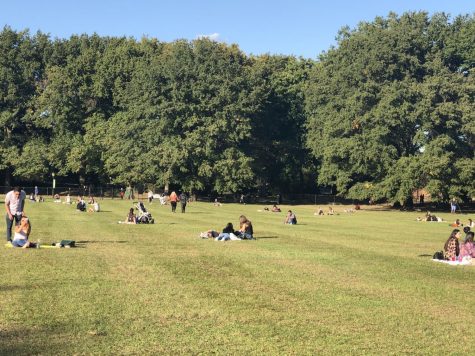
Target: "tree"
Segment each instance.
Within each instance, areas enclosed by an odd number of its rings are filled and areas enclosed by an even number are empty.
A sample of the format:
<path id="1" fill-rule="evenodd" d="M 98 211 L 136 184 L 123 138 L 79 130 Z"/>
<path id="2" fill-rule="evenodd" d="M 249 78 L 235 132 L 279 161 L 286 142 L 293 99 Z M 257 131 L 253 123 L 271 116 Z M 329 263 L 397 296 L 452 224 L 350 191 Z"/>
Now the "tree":
<path id="1" fill-rule="evenodd" d="M 426 13 L 405 13 L 400 17 L 392 13 L 386 19 L 377 18 L 371 23 L 361 23 L 355 31 L 343 29 L 340 34 L 337 47 L 324 54 L 312 73 L 307 100 L 307 112 L 308 146 L 320 163 L 319 184 L 335 185 L 340 195 L 356 198 L 384 199 L 405 203 L 410 199 L 414 189 L 425 187 L 436 198 L 446 199 L 451 194 L 465 194 L 469 188 L 455 190 L 454 181 L 460 181 L 454 163 L 459 159 L 473 159 L 472 132 L 463 122 L 473 122 L 472 78 L 456 70 L 457 66 L 447 62 L 452 58 L 447 53 L 445 45 L 454 30 L 444 15 L 435 15 L 432 22 Z"/>

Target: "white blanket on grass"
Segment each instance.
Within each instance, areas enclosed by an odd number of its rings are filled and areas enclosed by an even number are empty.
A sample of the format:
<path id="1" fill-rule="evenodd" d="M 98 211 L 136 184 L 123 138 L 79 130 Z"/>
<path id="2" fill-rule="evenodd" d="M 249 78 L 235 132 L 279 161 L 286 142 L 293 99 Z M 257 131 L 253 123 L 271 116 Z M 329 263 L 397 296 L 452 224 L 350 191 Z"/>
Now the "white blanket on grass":
<path id="1" fill-rule="evenodd" d="M 444 260 L 432 259 L 432 261 L 437 262 L 443 263 L 454 266 L 462 265 L 465 266 L 469 265 L 473 265 L 471 260 L 465 259 L 461 261 L 450 261 Z"/>

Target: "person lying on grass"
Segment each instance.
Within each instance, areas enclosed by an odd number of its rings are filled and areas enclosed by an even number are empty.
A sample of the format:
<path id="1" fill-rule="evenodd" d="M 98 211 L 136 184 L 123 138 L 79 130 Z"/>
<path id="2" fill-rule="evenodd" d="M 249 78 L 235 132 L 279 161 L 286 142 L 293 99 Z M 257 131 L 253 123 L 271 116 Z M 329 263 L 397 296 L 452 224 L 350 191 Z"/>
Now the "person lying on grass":
<path id="1" fill-rule="evenodd" d="M 443 220 L 442 218 L 438 217 L 430 212 L 428 211 L 426 214 L 424 218 L 419 217 L 416 219 L 417 221 L 430 222 L 442 222 Z"/>
<path id="2" fill-rule="evenodd" d="M 241 240 L 241 238 L 237 237 L 235 234 L 234 228 L 232 223 L 229 222 L 224 228 L 222 231 L 216 238 L 217 241 L 237 240 Z"/>
<path id="3" fill-rule="evenodd" d="M 32 248 L 36 247 L 36 244 L 31 242 L 28 240 L 31 230 L 31 226 L 28 217 L 24 216 L 21 219 L 20 224 L 15 227 L 15 231 L 13 240 L 12 241 L 12 245 L 15 247 L 28 248 Z"/>
<path id="4" fill-rule="evenodd" d="M 241 215 L 239 220 L 240 222 L 239 237 L 243 239 L 248 239 L 253 240 L 253 229 L 252 222 L 247 219 L 244 215 Z"/>
<path id="5" fill-rule="evenodd" d="M 216 238 L 220 235 L 219 234 L 217 231 L 213 230 L 208 230 L 204 232 L 202 232 L 200 233 L 200 237 L 204 239 L 212 238 Z"/>

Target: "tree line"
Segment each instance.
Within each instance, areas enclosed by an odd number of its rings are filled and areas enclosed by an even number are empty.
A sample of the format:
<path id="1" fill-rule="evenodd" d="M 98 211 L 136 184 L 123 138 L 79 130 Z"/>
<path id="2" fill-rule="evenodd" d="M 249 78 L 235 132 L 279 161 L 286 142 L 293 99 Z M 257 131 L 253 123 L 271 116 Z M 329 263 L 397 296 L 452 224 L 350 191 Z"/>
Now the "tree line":
<path id="1" fill-rule="evenodd" d="M 96 35 L 79 35 L 64 39 L 53 39 L 41 32 L 34 34 L 5 27 L 0 33 L 0 120 L 4 128 L 0 134 L 0 168 L 7 186 L 14 181 L 48 182 L 52 174 L 82 183 L 98 183 L 172 185 L 187 191 L 227 193 L 254 191 L 274 193 L 315 191 L 317 186 L 331 186 L 343 197 L 406 202 L 416 188 L 426 188 L 435 199 L 446 200 L 451 196 L 470 197 L 474 195 L 473 168 L 475 88 L 472 69 L 475 64 L 475 21 L 473 16 L 459 16 L 452 20 L 448 15 L 418 12 L 377 18 L 371 22 L 362 22 L 355 29 L 342 28 L 337 37 L 337 44 L 314 60 L 280 55 L 246 55 L 238 47 L 205 39 L 165 43 L 152 38 L 103 37 Z"/>

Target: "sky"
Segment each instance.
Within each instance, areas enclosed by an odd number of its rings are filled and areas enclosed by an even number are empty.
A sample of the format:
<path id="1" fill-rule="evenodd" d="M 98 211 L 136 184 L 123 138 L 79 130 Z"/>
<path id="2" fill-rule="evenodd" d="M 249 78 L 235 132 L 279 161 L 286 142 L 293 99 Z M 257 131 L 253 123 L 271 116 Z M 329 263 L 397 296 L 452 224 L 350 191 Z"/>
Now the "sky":
<path id="1" fill-rule="evenodd" d="M 8 25 L 15 30 L 29 29 L 32 34 L 39 30 L 50 34 L 52 38 L 69 38 L 72 34 L 95 33 L 104 36 L 125 36 L 139 39 L 145 36 L 168 42 L 178 39 L 193 40 L 201 36 L 207 36 L 218 41 L 237 44 L 245 53 L 258 55 L 266 53 L 292 55 L 315 59 L 324 51 L 336 44 L 335 38 L 340 28 L 347 25 L 353 28 L 361 21 L 371 21 L 377 16 L 386 16 L 391 11 L 401 14 L 406 11 L 444 12 L 452 15 L 475 14 L 475 0 L 421 0 L 417 1 L 399 0 L 355 0 L 351 1 L 335 0 L 331 1 L 309 0 L 170 0 L 166 1 L 138 0 L 0 0 L 0 26 Z"/>

